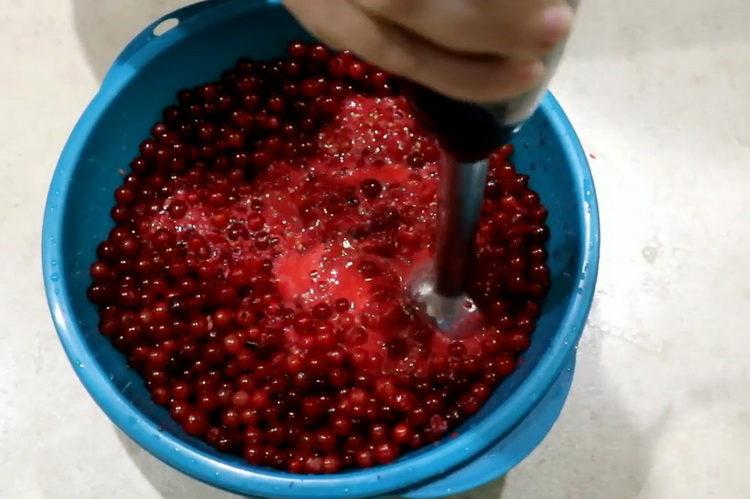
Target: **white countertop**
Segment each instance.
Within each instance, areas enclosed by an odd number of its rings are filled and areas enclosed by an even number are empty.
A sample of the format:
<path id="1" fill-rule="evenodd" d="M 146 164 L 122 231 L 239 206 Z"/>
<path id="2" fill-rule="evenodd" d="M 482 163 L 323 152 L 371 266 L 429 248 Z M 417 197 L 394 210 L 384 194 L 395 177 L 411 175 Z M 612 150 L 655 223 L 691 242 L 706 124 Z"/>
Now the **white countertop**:
<path id="1" fill-rule="evenodd" d="M 602 253 L 599 284 L 589 322 L 580 346 L 574 386 L 561 418 L 541 446 L 503 481 L 473 492 L 472 498 L 750 498 L 750 202 L 750 3 L 746 0 L 591 0 L 582 4 L 577 29 L 553 88 L 589 152 L 602 214 Z M 80 112 L 95 93 L 102 75 L 123 44 L 153 18 L 187 2 L 176 0 L 40 0 L 3 3 L 0 15 L 0 205 L 0 497 L 152 498 L 230 497 L 164 466 L 117 431 L 80 385 L 57 340 L 45 305 L 40 272 L 40 234 L 44 197 L 57 156 Z"/>

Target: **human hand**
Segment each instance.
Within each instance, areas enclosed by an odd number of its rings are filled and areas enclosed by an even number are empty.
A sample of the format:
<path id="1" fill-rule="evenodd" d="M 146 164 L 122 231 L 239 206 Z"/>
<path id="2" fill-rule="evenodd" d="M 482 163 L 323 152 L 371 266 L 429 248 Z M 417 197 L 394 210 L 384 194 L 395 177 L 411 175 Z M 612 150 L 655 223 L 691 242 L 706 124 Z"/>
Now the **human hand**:
<path id="1" fill-rule="evenodd" d="M 316 36 L 333 47 L 350 50 L 364 59 L 390 72 L 401 75 L 452 97 L 479 102 L 500 101 L 514 97 L 533 87 L 544 74 L 543 57 L 565 40 L 570 32 L 574 11 L 565 0 L 285 0 L 286 7 Z"/>

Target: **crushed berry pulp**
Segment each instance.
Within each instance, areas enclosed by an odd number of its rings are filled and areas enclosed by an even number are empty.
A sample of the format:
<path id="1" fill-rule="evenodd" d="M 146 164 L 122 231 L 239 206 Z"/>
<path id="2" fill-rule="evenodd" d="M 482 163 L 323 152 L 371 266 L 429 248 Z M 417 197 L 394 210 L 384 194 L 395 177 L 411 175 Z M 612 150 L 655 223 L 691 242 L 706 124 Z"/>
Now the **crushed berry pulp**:
<path id="1" fill-rule="evenodd" d="M 389 463 L 406 452 L 439 440 L 482 407 L 497 384 L 515 370 L 519 354 L 527 348 L 550 280 L 545 247 L 548 234 L 545 208 L 509 160 L 513 150 L 509 144 L 493 151 L 468 291 L 483 313 L 482 326 L 463 339 L 448 339 L 418 312 L 405 291 L 411 272 L 432 256 L 437 210 L 438 164 L 449 160 L 436 137 L 417 120 L 409 99 L 400 93 L 398 80 L 344 52 L 336 53 L 320 45 L 293 43 L 285 58 L 265 63 L 241 59 L 217 81 L 178 91 L 176 104 L 165 108 L 116 193 L 111 215 L 116 225 L 98 246 L 87 297 L 99 308 L 99 329 L 142 376 L 154 401 L 166 408 L 185 431 L 222 451 L 242 455 L 249 463 L 299 473 L 328 473 Z"/>

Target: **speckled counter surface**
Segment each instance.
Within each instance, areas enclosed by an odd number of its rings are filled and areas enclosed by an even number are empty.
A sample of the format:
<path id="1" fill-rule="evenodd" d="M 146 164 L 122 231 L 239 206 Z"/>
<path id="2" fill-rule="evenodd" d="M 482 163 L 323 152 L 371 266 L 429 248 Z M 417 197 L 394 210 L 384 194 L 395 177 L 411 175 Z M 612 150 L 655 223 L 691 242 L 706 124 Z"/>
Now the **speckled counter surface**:
<path id="1" fill-rule="evenodd" d="M 472 492 L 473 498 L 750 498 L 750 250 L 750 3 L 745 0 L 633 0 L 592 0 L 582 5 L 577 28 L 553 89 L 582 137 L 596 181 L 602 218 L 602 256 L 598 292 L 580 348 L 573 389 L 562 416 L 544 443 L 503 481 Z M 57 341 L 44 301 L 40 269 L 40 233 L 44 198 L 51 173 L 65 139 L 118 50 L 151 19 L 187 2 L 176 0 L 40 0 L 2 3 L 0 18 L 0 234 L 0 497 L 153 498 L 230 497 L 188 478 L 152 458 L 115 429 L 78 382 Z"/>

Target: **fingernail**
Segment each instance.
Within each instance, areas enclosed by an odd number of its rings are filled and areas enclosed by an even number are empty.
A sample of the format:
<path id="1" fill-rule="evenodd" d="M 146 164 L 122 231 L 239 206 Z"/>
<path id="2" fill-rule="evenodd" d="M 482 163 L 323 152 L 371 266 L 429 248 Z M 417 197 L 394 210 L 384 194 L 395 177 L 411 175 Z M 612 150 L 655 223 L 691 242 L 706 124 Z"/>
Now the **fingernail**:
<path id="1" fill-rule="evenodd" d="M 555 43 L 567 37 L 571 28 L 574 15 L 573 9 L 567 5 L 557 5 L 546 9 L 543 13 L 541 22 L 542 26 L 542 39 L 546 42 Z"/>

